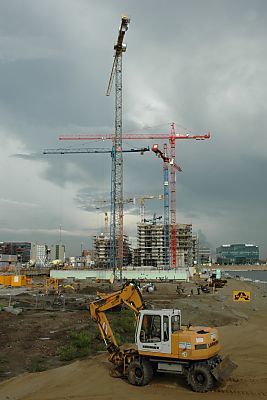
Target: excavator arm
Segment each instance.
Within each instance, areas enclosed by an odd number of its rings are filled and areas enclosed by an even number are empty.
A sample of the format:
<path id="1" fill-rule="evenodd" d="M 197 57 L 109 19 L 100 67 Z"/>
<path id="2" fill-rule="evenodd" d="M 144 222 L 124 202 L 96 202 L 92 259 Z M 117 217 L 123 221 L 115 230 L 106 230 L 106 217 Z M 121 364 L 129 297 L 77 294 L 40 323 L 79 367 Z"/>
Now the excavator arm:
<path id="1" fill-rule="evenodd" d="M 110 294 L 102 294 L 100 299 L 90 303 L 89 309 L 90 315 L 92 320 L 97 323 L 101 335 L 105 343 L 106 347 L 112 358 L 115 353 L 119 353 L 120 349 L 114 335 L 107 317 L 106 312 L 116 308 L 120 306 L 124 305 L 128 308 L 134 311 L 136 319 L 140 311 L 140 310 L 144 308 L 144 302 L 139 288 L 135 282 L 127 282 L 120 290 Z"/>

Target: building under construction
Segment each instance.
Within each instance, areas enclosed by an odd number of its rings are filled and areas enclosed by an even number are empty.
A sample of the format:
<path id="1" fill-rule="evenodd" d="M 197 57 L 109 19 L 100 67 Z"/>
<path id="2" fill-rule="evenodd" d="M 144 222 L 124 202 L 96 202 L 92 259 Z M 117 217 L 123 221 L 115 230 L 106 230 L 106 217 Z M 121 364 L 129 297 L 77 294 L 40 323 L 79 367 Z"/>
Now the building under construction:
<path id="1" fill-rule="evenodd" d="M 164 224 L 155 224 L 139 223 L 137 226 L 137 249 L 135 253 L 134 262 L 135 266 L 149 266 L 159 268 L 164 268 Z M 177 238 L 177 267 L 186 267 L 192 265 L 192 224 L 177 224 L 176 234 Z"/>
<path id="2" fill-rule="evenodd" d="M 148 266 L 158 268 L 164 268 L 164 241 L 164 224 L 148 223 L 139 223 L 137 226 L 137 248 L 132 250 L 129 243 L 128 237 L 124 235 L 124 260 L 123 265 L 126 266 L 131 264 L 136 267 L 144 267 Z M 193 263 L 194 254 L 192 230 L 192 224 L 176 224 L 177 228 L 176 232 L 177 238 L 177 267 L 187 267 L 192 265 Z M 97 268 L 110 268 L 110 240 L 108 236 L 103 234 L 103 233 L 94 237 L 95 264 Z"/>
<path id="3" fill-rule="evenodd" d="M 97 268 L 101 268 L 105 269 L 110 267 L 110 237 L 102 233 L 100 235 L 96 235 L 93 239 L 94 243 L 95 265 Z M 130 247 L 128 236 L 124 235 L 123 246 L 123 265 L 126 266 L 131 264 L 132 262 L 132 253 Z"/>

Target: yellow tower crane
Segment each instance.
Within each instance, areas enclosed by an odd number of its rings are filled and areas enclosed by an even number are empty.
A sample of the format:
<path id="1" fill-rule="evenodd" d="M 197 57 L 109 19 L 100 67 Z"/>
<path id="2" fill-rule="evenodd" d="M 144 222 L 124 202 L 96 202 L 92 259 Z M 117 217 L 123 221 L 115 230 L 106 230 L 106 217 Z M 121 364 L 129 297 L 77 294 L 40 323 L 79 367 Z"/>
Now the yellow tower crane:
<path id="1" fill-rule="evenodd" d="M 138 200 L 140 205 L 140 222 L 143 223 L 144 223 L 145 215 L 145 201 L 148 200 L 163 200 L 164 198 L 165 197 L 161 194 L 162 195 L 143 195 L 135 197 L 134 196 L 135 201 Z"/>

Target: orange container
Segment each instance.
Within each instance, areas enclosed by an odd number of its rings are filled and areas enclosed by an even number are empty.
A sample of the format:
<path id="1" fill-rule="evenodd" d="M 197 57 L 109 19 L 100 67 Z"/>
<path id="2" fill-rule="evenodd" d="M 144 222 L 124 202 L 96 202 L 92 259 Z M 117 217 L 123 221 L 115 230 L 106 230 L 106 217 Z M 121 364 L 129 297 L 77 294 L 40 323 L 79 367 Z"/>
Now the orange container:
<path id="1" fill-rule="evenodd" d="M 31 285 L 32 282 L 31 277 L 26 277 L 26 285 Z"/>
<path id="2" fill-rule="evenodd" d="M 16 287 L 26 286 L 26 275 L 12 275 L 11 278 L 11 286 Z"/>
<path id="3" fill-rule="evenodd" d="M 4 283 L 4 275 L 0 275 L 0 285 L 3 285 Z"/>

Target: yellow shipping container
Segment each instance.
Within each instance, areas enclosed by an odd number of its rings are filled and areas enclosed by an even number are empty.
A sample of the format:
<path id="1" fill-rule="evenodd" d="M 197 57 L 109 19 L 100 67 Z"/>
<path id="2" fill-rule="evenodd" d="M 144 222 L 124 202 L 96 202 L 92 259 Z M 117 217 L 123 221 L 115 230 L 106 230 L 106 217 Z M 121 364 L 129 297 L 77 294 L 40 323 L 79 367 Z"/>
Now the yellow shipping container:
<path id="1" fill-rule="evenodd" d="M 12 275 L 11 278 L 11 286 L 16 287 L 25 286 L 26 284 L 26 275 Z"/>
<path id="2" fill-rule="evenodd" d="M 9 275 L 0 275 L 0 284 L 7 286 L 10 286 L 11 284 L 11 276 Z"/>

